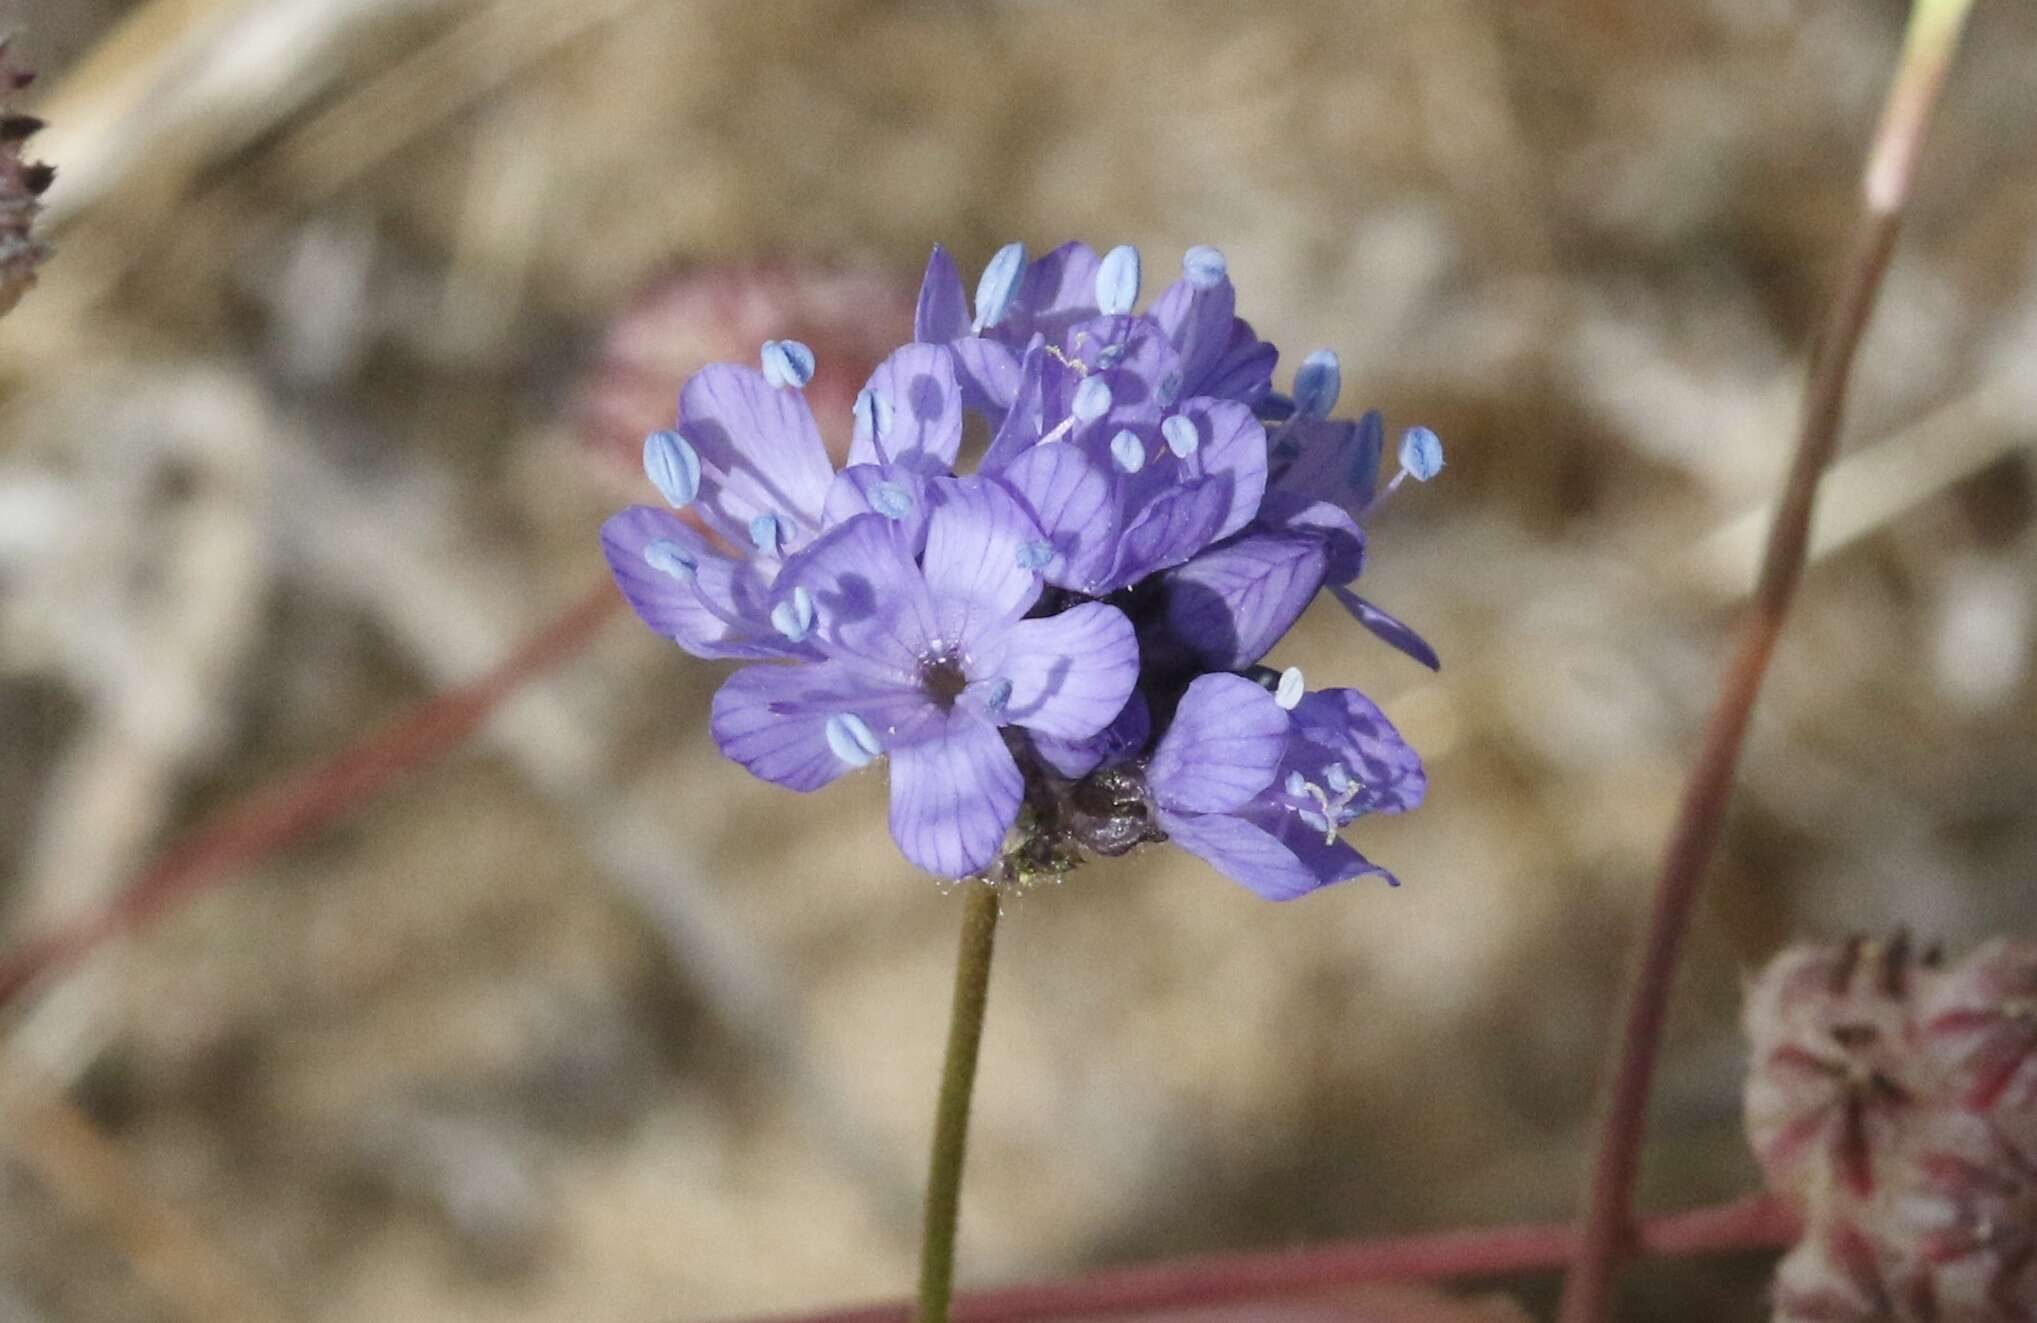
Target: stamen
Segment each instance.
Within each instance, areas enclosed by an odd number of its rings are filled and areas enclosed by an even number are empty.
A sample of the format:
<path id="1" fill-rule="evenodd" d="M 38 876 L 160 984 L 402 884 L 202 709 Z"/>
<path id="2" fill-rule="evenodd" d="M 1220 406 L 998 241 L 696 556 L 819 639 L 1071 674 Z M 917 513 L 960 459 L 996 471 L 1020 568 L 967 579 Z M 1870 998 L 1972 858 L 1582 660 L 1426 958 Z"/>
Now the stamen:
<path id="1" fill-rule="evenodd" d="M 1109 385 L 1099 377 L 1085 377 L 1076 389 L 1071 405 L 1071 415 L 1082 423 L 1092 422 L 1101 417 L 1111 408 L 1112 394 Z"/>
<path id="2" fill-rule="evenodd" d="M 1341 373 L 1339 359 L 1333 351 L 1325 348 L 1309 354 L 1297 370 L 1294 385 L 1294 403 L 1298 415 L 1313 418 L 1326 418 L 1334 407 L 1341 391 Z"/>
<path id="3" fill-rule="evenodd" d="M 1340 763 L 1333 762 L 1326 766 L 1323 773 L 1324 781 L 1332 792 L 1341 795 L 1348 795 L 1355 790 L 1356 786 L 1347 769 Z"/>
<path id="4" fill-rule="evenodd" d="M 1326 837 L 1325 844 L 1333 844 L 1335 840 L 1335 832 L 1328 819 L 1324 815 L 1313 810 L 1302 809 L 1297 811 L 1297 815 L 1305 824 L 1315 830 L 1324 832 Z"/>
<path id="5" fill-rule="evenodd" d="M 1110 250 L 1099 265 L 1095 281 L 1095 291 L 1099 310 L 1106 315 L 1127 315 L 1136 302 L 1141 281 L 1140 260 L 1136 247 L 1121 245 Z"/>
<path id="6" fill-rule="evenodd" d="M 755 517 L 749 522 L 748 530 L 754 546 L 763 555 L 778 555 L 784 543 L 789 539 L 790 531 L 785 520 L 776 514 L 766 513 Z"/>
<path id="7" fill-rule="evenodd" d="M 778 603 L 770 613 L 771 622 L 778 631 L 793 643 L 801 642 L 812 630 L 816 616 L 815 603 L 808 589 L 803 586 L 795 586 L 791 599 Z"/>
<path id="8" fill-rule="evenodd" d="M 879 481 L 871 489 L 867 500 L 872 509 L 884 517 L 895 521 L 904 519 L 913 509 L 913 499 L 905 487 L 889 481 Z"/>
<path id="9" fill-rule="evenodd" d="M 1052 562 L 1057 553 L 1052 544 L 1044 540 L 1033 540 L 1020 545 L 1016 553 L 1016 560 L 1019 568 L 1033 572 L 1039 572 Z"/>
<path id="10" fill-rule="evenodd" d="M 1000 324 L 1007 316 L 1025 272 L 1027 254 L 1023 244 L 1014 242 L 1004 245 L 986 266 L 976 291 L 976 314 L 972 329 L 979 334 Z"/>
<path id="11" fill-rule="evenodd" d="M 1284 710 L 1291 711 L 1298 705 L 1305 693 L 1305 679 L 1301 668 L 1290 666 L 1282 674 L 1275 691 L 1275 702 Z"/>
<path id="12" fill-rule="evenodd" d="M 1406 430 L 1401 441 L 1399 452 L 1400 471 L 1388 485 L 1388 492 L 1397 489 L 1404 479 L 1411 476 L 1420 482 L 1427 482 L 1438 474 L 1445 465 L 1442 444 L 1436 433 L 1426 427 L 1416 426 Z"/>
<path id="13" fill-rule="evenodd" d="M 1146 454 L 1144 444 L 1138 436 L 1128 429 L 1121 429 L 1109 444 L 1114 464 L 1126 474 L 1135 474 L 1142 470 L 1146 462 Z"/>
<path id="14" fill-rule="evenodd" d="M 690 580 L 698 567 L 697 560 L 684 548 L 676 542 L 661 539 L 647 544 L 642 553 L 644 560 L 653 568 L 680 580 Z"/>
<path id="15" fill-rule="evenodd" d="M 1001 714 L 1008 704 L 1014 689 L 1013 682 L 1007 678 L 998 677 L 989 682 L 984 697 L 985 706 L 992 715 Z"/>
<path id="16" fill-rule="evenodd" d="M 701 465 L 697 454 L 689 443 L 674 430 L 661 430 L 648 435 L 644 443 L 643 463 L 647 475 L 673 508 L 683 508 L 697 498 L 701 476 Z"/>
<path id="17" fill-rule="evenodd" d="M 868 388 L 859 392 L 854 402 L 853 411 L 858 427 L 869 435 L 880 463 L 890 464 L 884 441 L 891 431 L 894 418 L 894 408 L 889 398 Z"/>
<path id="18" fill-rule="evenodd" d="M 761 349 L 762 373 L 773 387 L 802 389 L 812 380 L 816 366 L 816 360 L 812 350 L 803 343 L 792 340 L 766 340 Z"/>
<path id="19" fill-rule="evenodd" d="M 1199 429 L 1194 421 L 1185 415 L 1175 414 L 1162 421 L 1161 431 L 1170 451 L 1179 459 L 1186 459 L 1198 452 L 1201 442 Z"/>
<path id="20" fill-rule="evenodd" d="M 1305 798 L 1309 789 L 1309 783 L 1298 770 L 1289 772 L 1286 778 L 1284 788 L 1289 796 L 1295 798 Z"/>
<path id="21" fill-rule="evenodd" d="M 1162 407 L 1170 407 L 1178 400 L 1182 385 L 1182 379 L 1178 371 L 1169 371 L 1162 376 L 1156 387 L 1155 400 Z"/>
<path id="22" fill-rule="evenodd" d="M 862 718 L 851 712 L 842 712 L 829 717 L 824 728 L 825 738 L 832 752 L 842 761 L 856 768 L 866 766 L 883 751 L 876 735 Z"/>
<path id="23" fill-rule="evenodd" d="M 1205 290 L 1213 288 L 1224 281 L 1227 276 L 1227 262 L 1222 252 L 1213 246 L 1198 245 L 1187 250 L 1183 260 L 1184 275 L 1192 286 Z"/>

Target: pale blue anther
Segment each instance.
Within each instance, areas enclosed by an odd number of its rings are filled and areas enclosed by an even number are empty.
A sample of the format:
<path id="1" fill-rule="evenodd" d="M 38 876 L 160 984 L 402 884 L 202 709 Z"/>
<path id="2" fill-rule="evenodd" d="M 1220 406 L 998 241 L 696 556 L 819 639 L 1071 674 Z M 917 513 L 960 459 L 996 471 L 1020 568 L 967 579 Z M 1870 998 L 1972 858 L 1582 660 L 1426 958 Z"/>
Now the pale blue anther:
<path id="1" fill-rule="evenodd" d="M 1332 762 L 1324 770 L 1323 775 L 1325 784 L 1332 793 L 1341 796 L 1354 789 L 1355 784 L 1348 771 L 1342 763 Z"/>
<path id="2" fill-rule="evenodd" d="M 777 604 L 770 613 L 771 622 L 778 631 L 792 643 L 802 642 L 812 630 L 816 616 L 815 603 L 809 590 L 803 586 L 796 586 L 791 598 Z"/>
<path id="3" fill-rule="evenodd" d="M 1022 544 L 1017 548 L 1016 561 L 1019 568 L 1033 572 L 1039 572 L 1054 560 L 1056 553 L 1052 543 L 1042 540 L 1034 540 Z"/>
<path id="4" fill-rule="evenodd" d="M 868 495 L 868 503 L 873 510 L 886 518 L 896 521 L 904 519 L 913 509 L 913 499 L 905 487 L 891 481 L 880 481 L 872 486 Z"/>
<path id="5" fill-rule="evenodd" d="M 766 513 L 755 517 L 749 522 L 748 531 L 752 542 L 757 551 L 765 555 L 778 555 L 790 534 L 786 521 L 776 514 Z"/>
<path id="6" fill-rule="evenodd" d="M 1098 377 L 1085 377 L 1076 388 L 1071 405 L 1071 413 L 1079 421 L 1085 423 L 1092 422 L 1101 417 L 1110 409 L 1112 402 L 1112 393 L 1108 384 Z"/>
<path id="7" fill-rule="evenodd" d="M 792 340 L 769 340 L 764 343 L 761 351 L 762 373 L 773 387 L 802 389 L 812 380 L 816 367 L 816 361 L 813 351 L 803 343 Z"/>
<path id="8" fill-rule="evenodd" d="M 1183 274 L 1191 285 L 1199 289 L 1211 289 L 1223 282 L 1227 276 L 1227 262 L 1222 252 L 1213 246 L 1197 245 L 1187 250 L 1183 260 Z"/>
<path id="9" fill-rule="evenodd" d="M 1111 343 L 1101 348 L 1097 354 L 1097 366 L 1101 369 L 1107 370 L 1115 367 L 1121 363 L 1128 348 L 1122 343 Z"/>
<path id="10" fill-rule="evenodd" d="M 1004 321 L 1014 300 L 1025 272 L 1027 255 L 1023 244 L 1015 242 L 1001 247 L 984 269 L 976 291 L 976 314 L 972 328 L 977 334 L 997 326 Z"/>
<path id="11" fill-rule="evenodd" d="M 1324 814 L 1315 810 L 1299 809 L 1296 814 L 1304 824 L 1316 831 L 1324 832 L 1326 836 L 1334 838 L 1334 830 L 1328 817 Z"/>
<path id="12" fill-rule="evenodd" d="M 1278 706 L 1285 710 L 1292 711 L 1303 698 L 1305 690 L 1305 679 L 1303 673 L 1299 667 L 1290 666 L 1283 671 L 1275 689 L 1275 700 Z"/>
<path id="13" fill-rule="evenodd" d="M 654 569 L 678 579 L 690 579 L 699 566 L 696 558 L 677 542 L 660 539 L 647 544 L 642 553 L 644 560 Z"/>
<path id="14" fill-rule="evenodd" d="M 1333 410 L 1341 390 L 1341 372 L 1339 358 L 1332 350 L 1325 348 L 1313 352 L 1305 358 L 1296 372 L 1293 395 L 1296 412 L 1303 417 L 1324 418 Z"/>
<path id="15" fill-rule="evenodd" d="M 1415 426 L 1407 429 L 1400 442 L 1399 459 L 1402 470 L 1417 481 L 1426 482 L 1438 474 L 1444 466 L 1443 446 L 1437 434 L 1427 427 Z"/>
<path id="16" fill-rule="evenodd" d="M 1110 444 L 1112 459 L 1117 468 L 1128 474 L 1135 474 L 1142 470 L 1146 462 L 1146 452 L 1144 444 L 1138 436 L 1127 428 L 1116 433 Z"/>
<path id="17" fill-rule="evenodd" d="M 1286 792 L 1290 797 L 1298 799 L 1306 798 L 1310 789 L 1310 784 L 1300 771 L 1290 771 L 1285 779 L 1284 788 Z"/>
<path id="18" fill-rule="evenodd" d="M 993 715 L 1002 713 L 1009 703 L 1013 693 L 1014 686 L 1012 681 L 1003 677 L 996 677 L 985 687 L 984 702 L 987 709 Z"/>
<path id="19" fill-rule="evenodd" d="M 853 767 L 865 767 L 883 750 L 875 734 L 862 718 L 853 713 L 843 712 L 829 717 L 824 727 L 824 735 L 831 751 L 843 762 Z"/>
<path id="20" fill-rule="evenodd" d="M 895 414 L 894 407 L 889 397 L 867 388 L 857 394 L 853 406 L 854 416 L 861 427 L 875 443 L 883 441 L 891 431 Z"/>
<path id="21" fill-rule="evenodd" d="M 1195 454 L 1199 449 L 1201 442 L 1199 429 L 1194 420 L 1184 415 L 1177 414 L 1169 417 L 1162 422 L 1161 431 L 1168 448 L 1177 458 L 1186 459 Z"/>
<path id="22" fill-rule="evenodd" d="M 1137 249 L 1129 245 L 1121 245 L 1110 250 L 1101 261 L 1095 278 L 1095 293 L 1099 311 L 1106 315 L 1121 315 L 1130 313 L 1137 300 L 1141 282 L 1140 259 Z"/>
<path id="23" fill-rule="evenodd" d="M 700 461 L 692 446 L 674 430 L 659 430 L 648 435 L 644 444 L 643 461 L 646 474 L 673 508 L 684 508 L 698 496 L 701 474 Z"/>
<path id="24" fill-rule="evenodd" d="M 1156 387 L 1155 400 L 1162 407 L 1170 407 L 1178 400 L 1182 384 L 1182 378 L 1178 372 L 1170 371 L 1162 376 Z"/>

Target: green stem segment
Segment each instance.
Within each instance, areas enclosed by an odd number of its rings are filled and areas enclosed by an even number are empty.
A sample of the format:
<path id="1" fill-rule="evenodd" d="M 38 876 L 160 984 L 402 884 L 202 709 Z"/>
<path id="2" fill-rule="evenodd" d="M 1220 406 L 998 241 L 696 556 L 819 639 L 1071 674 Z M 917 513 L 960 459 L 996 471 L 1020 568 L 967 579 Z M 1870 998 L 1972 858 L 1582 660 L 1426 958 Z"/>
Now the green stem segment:
<path id="1" fill-rule="evenodd" d="M 917 1323 L 948 1323 L 952 1298 L 960 1189 L 966 1148 L 968 1122 L 983 1026 L 1000 900 L 995 887 L 973 881 L 965 885 L 964 915 L 957 959 L 949 1035 L 939 1094 L 928 1179 L 918 1302 Z"/>

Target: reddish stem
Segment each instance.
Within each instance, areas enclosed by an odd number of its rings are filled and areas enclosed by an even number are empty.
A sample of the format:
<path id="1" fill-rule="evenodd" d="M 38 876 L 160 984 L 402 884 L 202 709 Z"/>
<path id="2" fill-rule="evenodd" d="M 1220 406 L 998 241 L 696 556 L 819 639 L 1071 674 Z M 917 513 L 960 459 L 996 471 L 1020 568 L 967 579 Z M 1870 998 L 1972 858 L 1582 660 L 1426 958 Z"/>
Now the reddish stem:
<path id="1" fill-rule="evenodd" d="M 110 936 L 142 925 L 174 905 L 334 821 L 376 793 L 404 771 L 432 761 L 464 740 L 506 699 L 538 673 L 576 652 L 618 608 L 622 599 L 605 580 L 478 680 L 437 694 L 322 765 L 307 770 L 229 810 L 167 850 L 103 908 L 25 945 L 0 964 L 0 1010 L 49 972 L 76 961 Z"/>
<path id="2" fill-rule="evenodd" d="M 1579 1240 L 1574 1227 L 1562 1224 L 1540 1224 L 1325 1244 L 1291 1250 L 1221 1255 L 1098 1272 L 1066 1281 L 967 1293 L 955 1297 L 954 1323 L 1038 1323 L 1064 1317 L 1093 1317 L 1189 1307 L 1249 1304 L 1382 1282 L 1502 1275 L 1559 1266 L 1572 1256 Z M 1794 1214 L 1766 1195 L 1650 1219 L 1636 1228 L 1639 1247 L 1656 1254 L 1677 1255 L 1778 1248 L 1792 1242 L 1801 1230 Z M 757 1323 L 910 1323 L 912 1308 L 902 1303 L 752 1322 Z"/>

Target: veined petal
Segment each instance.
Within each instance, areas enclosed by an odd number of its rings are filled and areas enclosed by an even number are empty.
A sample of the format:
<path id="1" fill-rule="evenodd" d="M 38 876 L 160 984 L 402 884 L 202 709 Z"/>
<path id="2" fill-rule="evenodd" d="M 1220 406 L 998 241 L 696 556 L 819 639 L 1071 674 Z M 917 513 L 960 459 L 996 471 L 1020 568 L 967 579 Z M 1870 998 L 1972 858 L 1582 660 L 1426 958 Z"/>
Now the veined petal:
<path id="1" fill-rule="evenodd" d="M 966 336 L 951 343 L 949 347 L 965 407 L 981 411 L 996 426 L 1010 407 L 1020 388 L 1022 356 L 1018 350 L 997 341 L 981 337 Z"/>
<path id="2" fill-rule="evenodd" d="M 1202 858 L 1226 876 L 1269 900 L 1293 900 L 1323 886 L 1325 881 L 1274 834 L 1246 820 L 1226 814 L 1185 814 L 1162 809 L 1157 815 L 1158 824 L 1174 843 Z"/>
<path id="3" fill-rule="evenodd" d="M 958 270 L 952 258 L 941 245 L 935 244 L 923 277 L 915 313 L 915 340 L 925 343 L 945 343 L 968 336 L 970 319 L 965 293 Z"/>
<path id="4" fill-rule="evenodd" d="M 680 398 L 680 431 L 708 465 L 699 498 L 731 527 L 746 527 L 760 515 L 773 514 L 793 520 L 808 534 L 819 528 L 821 510 L 834 473 L 803 392 L 773 388 L 758 370 L 741 365 L 713 364 L 694 374 L 683 387 Z"/>
<path id="5" fill-rule="evenodd" d="M 1058 738 L 1079 740 L 1106 728 L 1124 708 L 1138 678 L 1139 650 L 1130 620 L 1115 607 L 1088 601 L 1054 616 L 1017 621 L 1008 631 L 997 675 L 1013 685 L 1000 720 Z"/>
<path id="6" fill-rule="evenodd" d="M 1356 689 L 1338 688 L 1308 693 L 1291 713 L 1292 734 L 1281 770 L 1300 770 L 1305 780 L 1321 784 L 1330 782 L 1324 770 L 1330 763 L 1340 766 L 1353 790 L 1346 804 L 1357 813 L 1396 813 L 1415 808 L 1425 796 L 1426 775 L 1418 754 L 1408 745 L 1377 705 Z"/>
<path id="7" fill-rule="evenodd" d="M 1237 675 L 1215 674 L 1199 677 L 1189 686 L 1148 767 L 1147 781 L 1156 803 L 1170 810 L 1192 813 L 1224 813 L 1241 807 L 1272 783 L 1286 745 L 1291 718 L 1264 688 Z"/>
<path id="8" fill-rule="evenodd" d="M 1185 472 L 1225 479 L 1230 501 L 1214 537 L 1223 539 L 1243 529 L 1257 513 L 1267 485 L 1267 448 L 1265 431 L 1248 406 L 1231 400 L 1199 397 L 1188 400 L 1178 411 L 1195 428 L 1198 444 L 1192 455 L 1181 463 Z"/>
<path id="9" fill-rule="evenodd" d="M 1004 470 L 1000 480 L 1029 511 L 1055 555 L 1040 570 L 1048 582 L 1079 591 L 1100 580 L 1114 560 L 1120 512 L 1112 498 L 1111 480 L 1081 451 L 1071 445 L 1039 445 L 1021 455 Z"/>
<path id="10" fill-rule="evenodd" d="M 602 547 L 618 586 L 639 616 L 658 634 L 672 639 L 694 655 L 707 659 L 761 659 L 788 655 L 792 649 L 769 629 L 770 584 L 754 565 L 720 554 L 696 529 L 667 511 L 637 505 L 612 516 L 601 528 Z M 674 552 L 694 567 L 684 575 L 670 572 L 681 565 Z M 659 543 L 668 544 L 660 553 L 648 550 Z"/>
<path id="11" fill-rule="evenodd" d="M 1094 735 L 1078 740 L 1066 740 L 1037 732 L 1033 734 L 1033 747 L 1041 759 L 1057 773 L 1072 780 L 1081 778 L 1100 766 L 1115 765 L 1140 753 L 1147 745 L 1151 732 L 1150 710 L 1144 698 L 1135 690 L 1123 708 L 1107 727 Z"/>
<path id="12" fill-rule="evenodd" d="M 1041 591 L 1041 577 L 1020 551 L 1041 539 L 1041 532 L 1012 495 L 986 478 L 936 479 L 931 485 L 934 509 L 930 517 L 923 561 L 925 581 L 937 622 L 936 637 L 951 647 L 988 639 L 1031 607 Z"/>
<path id="13" fill-rule="evenodd" d="M 1192 393 L 1234 400 L 1256 410 L 1269 391 L 1279 352 L 1274 345 L 1259 340 L 1248 322 L 1234 317 L 1229 338 L 1223 350 L 1198 379 L 1188 381 L 1187 387 Z"/>
<path id="14" fill-rule="evenodd" d="M 1234 332 L 1235 293 L 1227 274 L 1208 285 L 1200 285 L 1185 276 L 1170 286 L 1152 306 L 1149 315 L 1160 325 L 1180 357 L 1181 379 L 1178 398 L 1215 393 L 1208 385 L 1218 364 L 1232 343 Z"/>
<path id="15" fill-rule="evenodd" d="M 883 407 L 856 410 L 856 426 L 848 458 L 850 465 L 887 463 L 931 473 L 949 470 L 959 450 L 963 426 L 961 393 L 952 356 L 945 346 L 911 343 L 893 352 L 872 374 L 864 389 L 883 402 Z M 879 421 L 885 426 L 882 436 L 874 433 Z"/>
<path id="16" fill-rule="evenodd" d="M 1383 641 L 1432 670 L 1440 671 L 1440 658 L 1431 645 L 1409 626 L 1343 586 L 1332 587 L 1332 594 L 1358 622 Z"/>
<path id="17" fill-rule="evenodd" d="M 1037 332 L 1050 343 L 1061 344 L 1069 325 L 1097 315 L 1095 283 L 1101 259 L 1088 245 L 1073 240 L 1032 261 L 1019 288 L 1012 311 L 998 331 L 1007 342 L 1023 346 Z"/>
<path id="18" fill-rule="evenodd" d="M 847 660 L 871 673 L 903 678 L 910 683 L 937 632 L 937 620 L 918 567 L 914 564 L 905 529 L 875 513 L 853 516 L 824 533 L 807 548 L 787 559 L 776 580 L 775 591 L 782 597 L 804 587 L 815 605 L 814 640 L 828 655 Z"/>
<path id="19" fill-rule="evenodd" d="M 1211 544 L 1230 504 L 1229 482 L 1220 477 L 1204 477 L 1166 491 L 1151 500 L 1118 539 L 1116 559 L 1107 580 L 1090 591 L 1112 591 L 1131 584 L 1155 572 L 1179 565 Z"/>
<path id="20" fill-rule="evenodd" d="M 876 513 L 894 521 L 899 527 L 910 554 L 917 556 L 924 546 L 926 526 L 930 510 L 926 479 L 922 474 L 897 465 L 858 465 L 846 467 L 835 479 L 824 506 L 823 529 L 829 529 L 859 515 Z"/>
<path id="21" fill-rule="evenodd" d="M 985 870 L 996 860 L 1007 832 L 1015 824 L 1023 792 L 1023 778 L 997 727 L 979 712 L 960 705 L 947 712 L 936 711 L 888 751 L 891 758 L 891 833 L 905 857 L 917 867 L 942 877 L 959 878 Z"/>
<path id="22" fill-rule="evenodd" d="M 881 749 L 889 749 L 899 730 L 914 728 L 934 706 L 917 690 L 871 682 L 868 676 L 838 662 L 801 665 L 758 665 L 739 669 L 717 690 L 712 708 L 710 730 L 720 752 L 762 779 L 803 793 L 816 790 L 863 763 L 844 759 L 828 738 L 828 722 L 847 713 L 874 735 Z"/>
<path id="23" fill-rule="evenodd" d="M 1165 613 L 1170 633 L 1212 669 L 1237 669 L 1257 661 L 1295 622 L 1322 584 L 1326 558 L 1320 538 L 1299 534 L 1254 533 L 1205 552 L 1166 575 Z"/>

